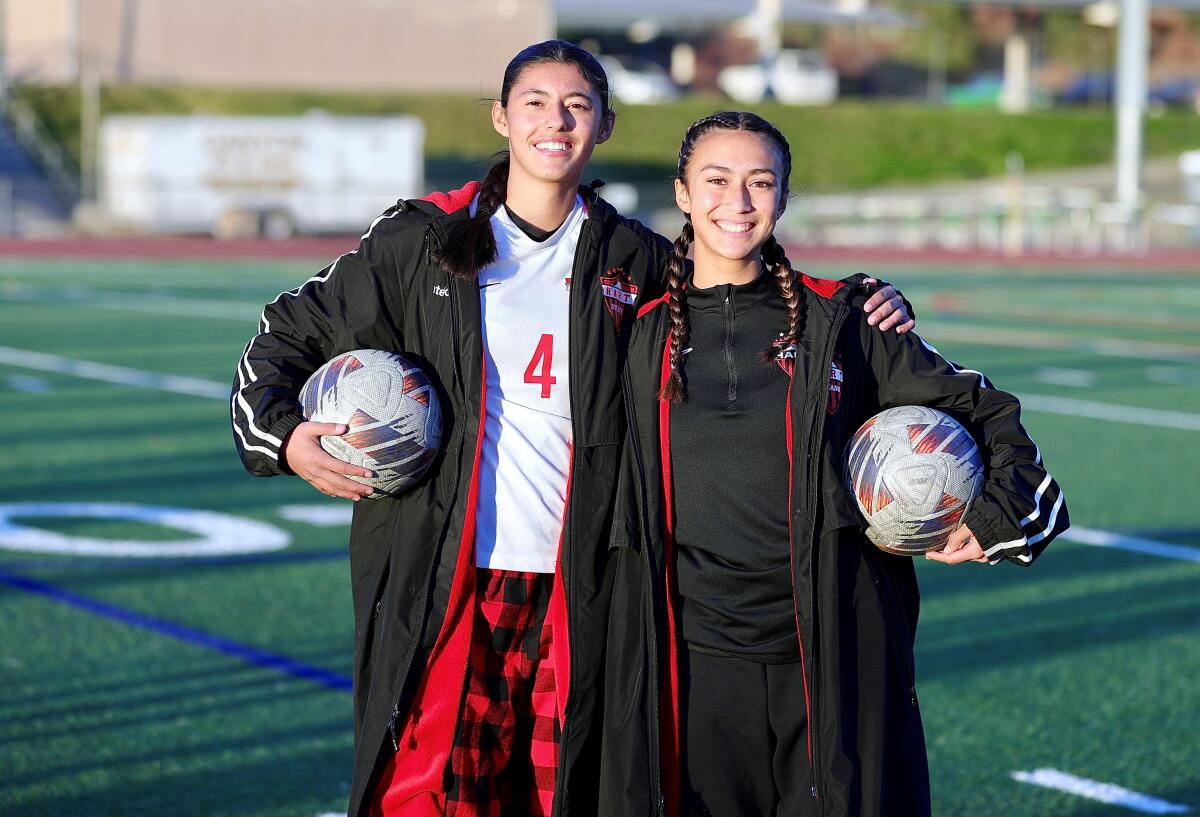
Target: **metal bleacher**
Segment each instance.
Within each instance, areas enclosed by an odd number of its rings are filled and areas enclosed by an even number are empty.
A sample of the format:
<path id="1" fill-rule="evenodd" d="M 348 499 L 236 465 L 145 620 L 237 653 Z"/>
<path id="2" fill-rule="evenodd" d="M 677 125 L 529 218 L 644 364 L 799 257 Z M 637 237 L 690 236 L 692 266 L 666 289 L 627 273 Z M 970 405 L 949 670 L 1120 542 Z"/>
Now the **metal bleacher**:
<path id="1" fill-rule="evenodd" d="M 64 189 L 53 179 L 51 173 L 33 159 L 29 147 L 29 136 L 20 139 L 18 128 L 22 127 L 22 112 L 10 105 L 0 105 L 0 236 L 46 236 L 60 234 L 67 229 L 74 197 L 71 188 Z"/>

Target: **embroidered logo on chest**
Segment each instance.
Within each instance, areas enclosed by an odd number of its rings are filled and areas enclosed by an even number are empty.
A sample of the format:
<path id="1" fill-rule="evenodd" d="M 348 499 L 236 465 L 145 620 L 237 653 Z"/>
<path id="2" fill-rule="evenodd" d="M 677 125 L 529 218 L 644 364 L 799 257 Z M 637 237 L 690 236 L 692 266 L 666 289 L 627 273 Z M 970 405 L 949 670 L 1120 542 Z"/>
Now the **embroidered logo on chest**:
<path id="1" fill-rule="evenodd" d="M 793 375 L 797 351 L 797 347 L 795 343 L 787 343 L 781 338 L 774 341 L 772 345 L 775 350 L 774 359 L 781 369 L 790 377 Z"/>
<path id="2" fill-rule="evenodd" d="M 606 307 L 613 319 L 616 329 L 620 330 L 626 315 L 627 308 L 633 306 L 636 301 L 639 289 L 632 281 L 629 275 L 622 267 L 612 267 L 600 276 L 601 287 Z"/>
<path id="3" fill-rule="evenodd" d="M 841 403 L 844 381 L 844 372 L 840 355 L 835 354 L 831 362 L 829 381 L 829 396 L 827 410 L 830 415 L 836 413 Z"/>

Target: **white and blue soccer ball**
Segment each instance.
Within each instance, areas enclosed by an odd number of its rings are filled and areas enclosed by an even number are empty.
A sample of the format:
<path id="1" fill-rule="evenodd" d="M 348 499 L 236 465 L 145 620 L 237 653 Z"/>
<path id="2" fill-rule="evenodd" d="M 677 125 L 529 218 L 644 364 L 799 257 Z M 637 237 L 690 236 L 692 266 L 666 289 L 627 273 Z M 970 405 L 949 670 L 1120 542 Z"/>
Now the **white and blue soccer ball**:
<path id="1" fill-rule="evenodd" d="M 847 482 L 868 525 L 866 535 L 879 549 L 902 555 L 916 555 L 942 548 L 982 490 L 985 472 L 978 447 L 971 435 L 958 421 L 938 410 L 920 406 L 904 406 L 882 411 L 860 426 L 847 446 Z"/>
<path id="2" fill-rule="evenodd" d="M 369 497 L 400 495 L 419 480 L 436 457 L 440 445 L 441 415 L 437 394 L 425 372 L 401 355 L 380 350 L 362 349 L 338 355 L 313 373 L 301 391 L 302 412 L 307 419 L 317 422 L 346 424 L 350 429 L 342 436 L 321 436 L 321 447 L 331 455 L 345 462 L 368 469 L 377 475 L 373 478 L 349 477 L 376 489 Z"/>

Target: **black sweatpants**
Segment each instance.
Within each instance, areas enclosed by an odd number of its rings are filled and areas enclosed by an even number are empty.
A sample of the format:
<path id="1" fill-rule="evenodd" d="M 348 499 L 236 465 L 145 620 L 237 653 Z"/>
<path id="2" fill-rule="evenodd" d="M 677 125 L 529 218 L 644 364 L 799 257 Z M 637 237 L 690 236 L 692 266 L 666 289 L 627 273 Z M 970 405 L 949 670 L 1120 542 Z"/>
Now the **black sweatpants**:
<path id="1" fill-rule="evenodd" d="M 769 664 L 685 648 L 680 654 L 684 817 L 807 817 L 816 813 L 809 760 L 804 686 L 800 662 Z"/>

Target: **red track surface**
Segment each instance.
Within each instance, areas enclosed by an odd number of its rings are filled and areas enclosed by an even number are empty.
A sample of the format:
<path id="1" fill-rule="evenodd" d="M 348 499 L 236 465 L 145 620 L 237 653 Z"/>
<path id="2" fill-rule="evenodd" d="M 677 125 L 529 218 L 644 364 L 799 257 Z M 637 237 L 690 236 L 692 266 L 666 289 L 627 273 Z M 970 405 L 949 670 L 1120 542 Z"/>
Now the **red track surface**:
<path id="1" fill-rule="evenodd" d="M 357 246 L 360 238 L 356 235 L 296 238 L 285 241 L 251 240 L 219 241 L 202 237 L 67 238 L 57 239 L 0 239 L 0 257 L 53 258 L 136 258 L 248 259 L 333 259 Z"/>
<path id="2" fill-rule="evenodd" d="M 111 258 L 276 259 L 310 259 L 328 261 L 356 247 L 358 236 L 300 237 L 285 241 L 250 240 L 220 241 L 199 237 L 78 238 L 17 240 L 0 240 L 0 257 L 73 258 Z M 1139 254 L 1067 255 L 1039 253 L 1012 259 L 997 253 L 869 248 L 856 249 L 791 245 L 787 251 L 796 266 L 802 268 L 815 263 L 858 263 L 874 265 L 995 266 L 1153 269 L 1200 273 L 1200 250 L 1181 251 L 1165 250 Z"/>

